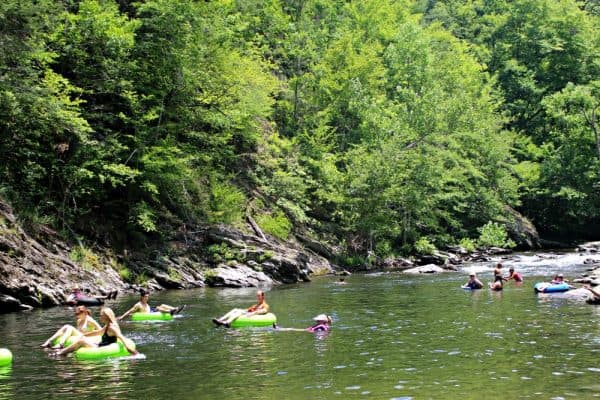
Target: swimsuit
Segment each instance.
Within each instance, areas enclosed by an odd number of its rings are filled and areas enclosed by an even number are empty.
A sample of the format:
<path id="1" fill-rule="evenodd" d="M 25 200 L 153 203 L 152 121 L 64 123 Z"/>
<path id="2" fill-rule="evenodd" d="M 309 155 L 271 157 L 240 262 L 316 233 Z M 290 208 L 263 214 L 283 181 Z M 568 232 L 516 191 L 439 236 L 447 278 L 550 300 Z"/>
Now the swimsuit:
<path id="1" fill-rule="evenodd" d="M 468 282 L 466 286 L 471 289 L 481 289 L 482 287 L 483 286 L 474 281 L 472 282 Z"/>
<path id="2" fill-rule="evenodd" d="M 108 335 L 107 331 L 108 329 L 108 324 L 101 338 L 101 342 L 98 345 L 98 347 L 101 347 L 109 345 L 117 342 L 117 337 Z"/>
<path id="3" fill-rule="evenodd" d="M 329 325 L 325 324 L 318 324 L 314 326 L 312 326 L 306 329 L 309 332 L 327 332 L 329 329 Z"/>

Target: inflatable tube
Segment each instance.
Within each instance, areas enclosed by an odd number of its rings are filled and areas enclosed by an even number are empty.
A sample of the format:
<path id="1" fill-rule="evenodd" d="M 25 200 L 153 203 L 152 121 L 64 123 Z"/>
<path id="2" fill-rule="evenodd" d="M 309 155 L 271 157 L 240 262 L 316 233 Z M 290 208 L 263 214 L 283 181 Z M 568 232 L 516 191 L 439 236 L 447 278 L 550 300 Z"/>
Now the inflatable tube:
<path id="1" fill-rule="evenodd" d="M 5 348 L 0 348 L 0 366 L 6 366 L 12 364 L 13 356 L 10 350 L 9 350 Z"/>
<path id="2" fill-rule="evenodd" d="M 231 323 L 231 327 L 235 328 L 248 327 L 261 327 L 272 326 L 277 320 L 276 316 L 272 313 L 267 313 L 267 314 L 248 316 L 241 316 L 239 317 Z"/>
<path id="3" fill-rule="evenodd" d="M 80 335 L 74 335 L 68 338 L 67 338 L 63 345 L 63 347 L 67 347 L 74 343 L 76 340 L 80 338 Z M 91 336 L 87 337 L 88 340 L 94 343 L 100 343 L 101 339 L 101 335 L 97 335 L 95 336 Z M 55 346 L 58 342 L 59 337 L 53 340 L 52 345 Z"/>
<path id="4" fill-rule="evenodd" d="M 112 358 L 129 356 L 130 354 L 122 342 L 118 342 L 106 346 L 98 347 L 83 347 L 75 351 L 75 357 L 79 360 L 96 360 L 108 358 Z M 135 349 L 135 344 L 131 340 L 127 339 L 130 346 Z"/>
<path id="5" fill-rule="evenodd" d="M 569 290 L 572 288 L 566 283 L 554 284 L 546 282 L 539 282 L 534 285 L 534 291 L 537 292 L 543 293 L 564 292 Z"/>
<path id="6" fill-rule="evenodd" d="M 94 297 L 82 296 L 77 298 L 76 303 L 77 305 L 92 306 L 99 306 L 104 304 L 105 303 L 101 300 Z"/>
<path id="7" fill-rule="evenodd" d="M 168 321 L 173 320 L 173 316 L 169 313 L 157 312 L 141 313 L 143 312 L 136 312 L 131 315 L 131 321 Z"/>

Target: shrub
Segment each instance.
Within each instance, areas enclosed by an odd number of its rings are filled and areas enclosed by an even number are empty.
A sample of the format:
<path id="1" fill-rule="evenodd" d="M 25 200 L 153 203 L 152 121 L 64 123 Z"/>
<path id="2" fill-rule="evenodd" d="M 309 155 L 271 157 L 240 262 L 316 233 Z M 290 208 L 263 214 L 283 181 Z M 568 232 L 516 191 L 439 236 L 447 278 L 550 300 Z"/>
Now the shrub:
<path id="1" fill-rule="evenodd" d="M 256 217 L 256 221 L 260 228 L 266 232 L 274 236 L 283 240 L 287 239 L 291 231 L 292 225 L 283 212 L 279 211 L 274 214 L 262 214 Z"/>
<path id="2" fill-rule="evenodd" d="M 467 251 L 469 252 L 473 252 L 476 248 L 476 243 L 473 239 L 467 238 L 462 238 L 459 243 L 459 245 Z"/>
<path id="3" fill-rule="evenodd" d="M 482 247 L 491 247 L 512 248 L 517 245 L 513 241 L 509 239 L 504 226 L 491 221 L 486 224 L 478 229 L 480 235 L 477 241 L 477 244 Z"/>
<path id="4" fill-rule="evenodd" d="M 221 222 L 227 224 L 234 224 L 240 222 L 243 218 L 246 201 L 245 195 L 241 191 L 231 184 L 219 182 L 212 182 L 211 187 L 211 197 L 209 217 L 209 222 L 213 223 L 217 223 Z"/>
<path id="5" fill-rule="evenodd" d="M 417 253 L 420 254 L 425 255 L 429 255 L 433 254 L 436 250 L 436 249 L 435 245 L 430 242 L 426 237 L 421 237 L 415 242 L 414 247 Z"/>
<path id="6" fill-rule="evenodd" d="M 99 257 L 89 249 L 83 246 L 77 246 L 71 251 L 69 255 L 70 259 L 74 261 L 79 263 L 84 270 L 100 269 L 101 265 Z"/>
<path id="7" fill-rule="evenodd" d="M 124 267 L 118 270 L 119 275 L 123 281 L 130 283 L 132 283 L 132 274 L 130 270 L 128 268 Z"/>

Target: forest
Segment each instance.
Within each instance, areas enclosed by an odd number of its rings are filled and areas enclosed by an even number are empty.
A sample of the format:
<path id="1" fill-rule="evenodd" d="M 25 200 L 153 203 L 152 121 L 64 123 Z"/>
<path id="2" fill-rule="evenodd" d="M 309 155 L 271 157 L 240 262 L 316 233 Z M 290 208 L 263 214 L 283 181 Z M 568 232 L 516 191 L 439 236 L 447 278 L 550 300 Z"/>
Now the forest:
<path id="1" fill-rule="evenodd" d="M 164 243 L 180 233 L 219 223 L 244 230 L 249 217 L 266 233 L 284 240 L 298 233 L 335 246 L 343 257 L 404 255 L 457 244 L 476 246 L 485 232 L 494 231 L 499 238 L 514 209 L 532 221 L 542 236 L 559 240 L 600 238 L 600 2 L 596 0 L 210 0 L 3 0 L 0 7 L 0 194 L 17 210 L 21 224 L 32 230 L 46 227 L 75 242 L 100 244 L 119 251 Z"/>

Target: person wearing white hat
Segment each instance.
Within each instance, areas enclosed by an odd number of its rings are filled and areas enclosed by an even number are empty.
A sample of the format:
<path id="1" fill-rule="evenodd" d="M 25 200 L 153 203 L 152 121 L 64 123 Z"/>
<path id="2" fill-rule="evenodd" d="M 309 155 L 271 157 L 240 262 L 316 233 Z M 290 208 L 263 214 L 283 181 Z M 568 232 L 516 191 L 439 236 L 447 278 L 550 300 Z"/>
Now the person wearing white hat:
<path id="1" fill-rule="evenodd" d="M 318 332 L 328 332 L 332 323 L 332 317 L 325 314 L 320 314 L 312 319 L 317 323 L 309 327 L 304 329 L 294 328 L 281 328 L 275 323 L 273 324 L 273 328 L 280 331 L 295 331 Z"/>
<path id="2" fill-rule="evenodd" d="M 311 332 L 325 332 L 329 331 L 332 322 L 332 318 L 329 316 L 324 314 L 320 314 L 314 318 L 312 319 L 317 322 L 316 323 L 316 324 L 308 328 L 306 328 L 306 331 Z"/>

